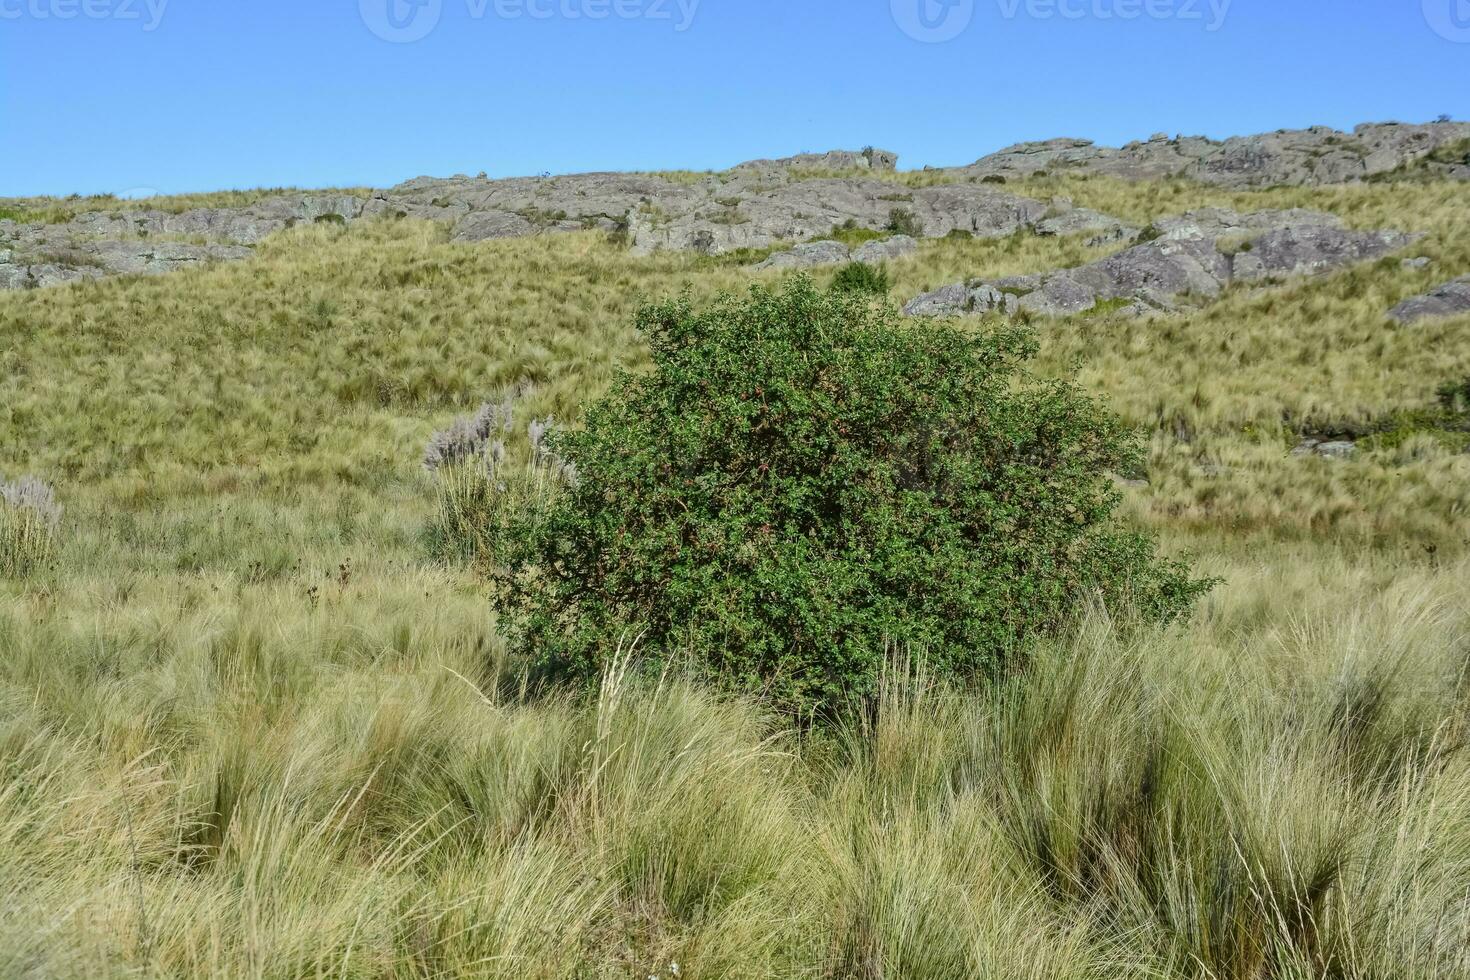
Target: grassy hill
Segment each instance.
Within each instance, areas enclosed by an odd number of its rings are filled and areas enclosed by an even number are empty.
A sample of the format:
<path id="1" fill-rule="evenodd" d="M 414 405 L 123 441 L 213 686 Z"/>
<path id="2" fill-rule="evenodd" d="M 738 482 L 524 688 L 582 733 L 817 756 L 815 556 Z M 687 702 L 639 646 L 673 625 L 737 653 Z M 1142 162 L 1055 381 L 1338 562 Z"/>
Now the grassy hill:
<path id="1" fill-rule="evenodd" d="M 1470 319 L 1390 326 L 1388 308 L 1470 268 L 1463 185 L 1429 181 L 1247 192 L 1058 175 L 1006 188 L 1042 200 L 1057 195 L 1137 223 L 1202 205 L 1331 210 L 1356 227 L 1423 231 L 1427 269 L 1403 269 L 1398 257 L 1326 277 L 1231 291 L 1193 315 L 1036 321 L 1043 370 L 1076 374 L 1151 438 L 1148 484 L 1128 489 L 1130 515 L 1224 582 L 1193 621 L 1162 635 L 1125 636 L 1102 611 L 998 690 L 955 692 L 897 664 L 875 726 L 794 733 L 757 703 L 722 700 L 672 678 L 656 689 L 610 677 L 598 702 L 502 700 L 493 694 L 511 672 L 475 570 L 433 562 L 424 543 L 435 487 L 419 463 L 430 433 L 508 385 L 530 381 L 533 412 L 572 419 L 615 373 L 646 361 L 630 319 L 640 302 L 688 289 L 697 300 L 777 277 L 722 259 L 672 253 L 637 259 L 596 231 L 451 245 L 442 226 L 410 221 L 298 227 L 270 238 L 251 261 L 171 275 L 0 295 L 0 475 L 34 472 L 52 481 L 67 510 L 54 559 L 19 578 L 0 579 L 0 768 L 0 974 L 49 976 L 676 977 L 1470 977 L 1470 652 L 1465 582 L 1470 571 L 1470 439 L 1435 413 L 1437 388 L 1470 377 Z M 888 267 L 897 300 L 963 277 L 1039 272 L 1105 255 L 1073 237 L 938 240 Z M 1290 456 L 1302 436 L 1357 438 L 1353 460 Z"/>

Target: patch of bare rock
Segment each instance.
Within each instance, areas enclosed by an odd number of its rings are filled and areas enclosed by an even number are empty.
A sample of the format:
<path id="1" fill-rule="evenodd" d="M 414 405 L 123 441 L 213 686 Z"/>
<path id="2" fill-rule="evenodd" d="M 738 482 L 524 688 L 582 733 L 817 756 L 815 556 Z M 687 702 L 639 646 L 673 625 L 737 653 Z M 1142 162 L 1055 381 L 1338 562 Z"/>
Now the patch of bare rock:
<path id="1" fill-rule="evenodd" d="M 1214 298 L 1232 282 L 1253 282 L 1321 272 L 1379 258 L 1409 245 L 1423 236 L 1395 231 L 1357 231 L 1344 228 L 1334 215 L 1298 210 L 1239 213 L 1222 209 L 1206 209 L 1160 220 L 1142 236 L 1149 239 L 1097 262 L 1042 274 L 955 283 L 915 298 L 904 309 L 911 316 L 948 316 L 994 312 L 1006 314 L 1025 312 L 1046 316 L 1063 316 L 1101 310 L 1135 314 L 1176 309 L 1184 298 Z"/>
<path id="2" fill-rule="evenodd" d="M 1403 325 L 1413 324 L 1422 320 L 1470 314 L 1470 274 L 1444 284 L 1425 294 L 1407 299 L 1393 308 L 1389 315 L 1392 320 Z"/>

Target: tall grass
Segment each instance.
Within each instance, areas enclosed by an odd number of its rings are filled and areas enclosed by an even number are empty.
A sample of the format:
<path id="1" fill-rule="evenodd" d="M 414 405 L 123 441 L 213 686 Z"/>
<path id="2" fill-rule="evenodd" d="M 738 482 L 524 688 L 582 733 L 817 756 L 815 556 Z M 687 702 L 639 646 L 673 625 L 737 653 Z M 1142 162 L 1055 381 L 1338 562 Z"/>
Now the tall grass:
<path id="1" fill-rule="evenodd" d="M 12 896 L 0 945 L 0 973 L 63 976 L 587 976 L 714 976 L 1445 977 L 1470 976 L 1470 775 L 1463 564 L 1416 572 L 1320 555 L 1221 566 L 1229 583 L 1189 628 L 1139 636 L 1094 613 L 1072 642 L 1047 648 L 997 690 L 955 690 L 924 677 L 921 657 L 891 670 L 877 709 L 838 730 L 792 731 L 753 701 L 718 699 L 672 676 L 653 686 L 615 668 L 594 699 L 505 700 L 506 673 L 479 600 L 445 591 L 450 571 L 408 579 L 384 566 L 363 568 L 338 601 L 305 602 L 293 582 L 253 584 L 227 600 L 186 580 L 123 604 L 99 594 L 62 617 L 36 599 L 0 606 L 1 881 Z"/>

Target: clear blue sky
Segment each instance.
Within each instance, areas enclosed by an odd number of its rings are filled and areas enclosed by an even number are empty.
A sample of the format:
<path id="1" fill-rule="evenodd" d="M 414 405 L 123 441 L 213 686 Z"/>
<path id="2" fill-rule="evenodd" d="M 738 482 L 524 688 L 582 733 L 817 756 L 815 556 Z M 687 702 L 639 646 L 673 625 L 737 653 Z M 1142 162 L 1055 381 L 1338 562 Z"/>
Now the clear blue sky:
<path id="1" fill-rule="evenodd" d="M 1153 0 L 0 0 L 0 195 L 206 190 L 230 187 L 387 185 L 421 174 L 489 171 L 492 176 L 599 169 L 720 168 L 745 158 L 871 144 L 898 151 L 905 167 L 964 163 L 1011 142 L 1066 134 L 1115 143 L 1161 131 L 1221 136 L 1318 123 L 1344 127 L 1366 120 L 1470 117 L 1470 0 L 1227 0 Z"/>

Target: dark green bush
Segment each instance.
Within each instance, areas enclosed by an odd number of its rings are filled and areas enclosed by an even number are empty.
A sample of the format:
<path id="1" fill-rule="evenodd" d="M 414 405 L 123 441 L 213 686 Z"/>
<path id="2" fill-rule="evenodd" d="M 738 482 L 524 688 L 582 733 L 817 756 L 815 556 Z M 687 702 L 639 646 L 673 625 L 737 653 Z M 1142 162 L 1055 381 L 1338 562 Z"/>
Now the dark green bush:
<path id="1" fill-rule="evenodd" d="M 1439 386 L 1436 392 L 1439 403 L 1445 413 L 1457 416 L 1470 416 L 1470 378 L 1466 378 L 1456 382 L 1447 382 Z"/>
<path id="2" fill-rule="evenodd" d="M 924 238 L 924 224 L 911 210 L 904 208 L 892 208 L 890 212 L 887 230 L 896 234 L 901 234 L 916 238 Z"/>
<path id="3" fill-rule="evenodd" d="M 527 514 L 513 530 L 511 553 L 495 594 L 510 637 L 546 680 L 591 677 L 630 646 L 650 668 L 677 661 L 737 689 L 765 691 L 788 708 L 807 710 L 871 694 L 888 651 L 896 647 L 922 655 L 937 672 L 963 676 L 997 672 L 1033 638 L 1060 629 L 1089 595 L 1128 605 L 1152 620 L 1167 620 L 1186 610 L 1206 586 L 1156 556 L 1152 542 L 1116 521 L 1118 496 L 1107 473 L 1136 469 L 1140 452 L 1119 420 L 1068 382 L 1039 380 L 1023 370 L 1035 347 L 1029 335 L 1011 329 L 989 334 L 904 319 L 859 297 L 818 291 L 800 276 L 778 292 L 755 288 L 745 302 L 729 296 L 702 313 L 679 301 L 644 309 L 638 321 L 652 348 L 653 371 L 625 378 L 587 413 L 585 430 L 559 435 L 554 449 L 576 464 L 578 479 L 545 510 Z"/>
<path id="4" fill-rule="evenodd" d="M 850 262 L 837 271 L 832 284 L 832 289 L 838 292 L 865 295 L 886 295 L 892 287 L 886 268 L 859 262 Z"/>

